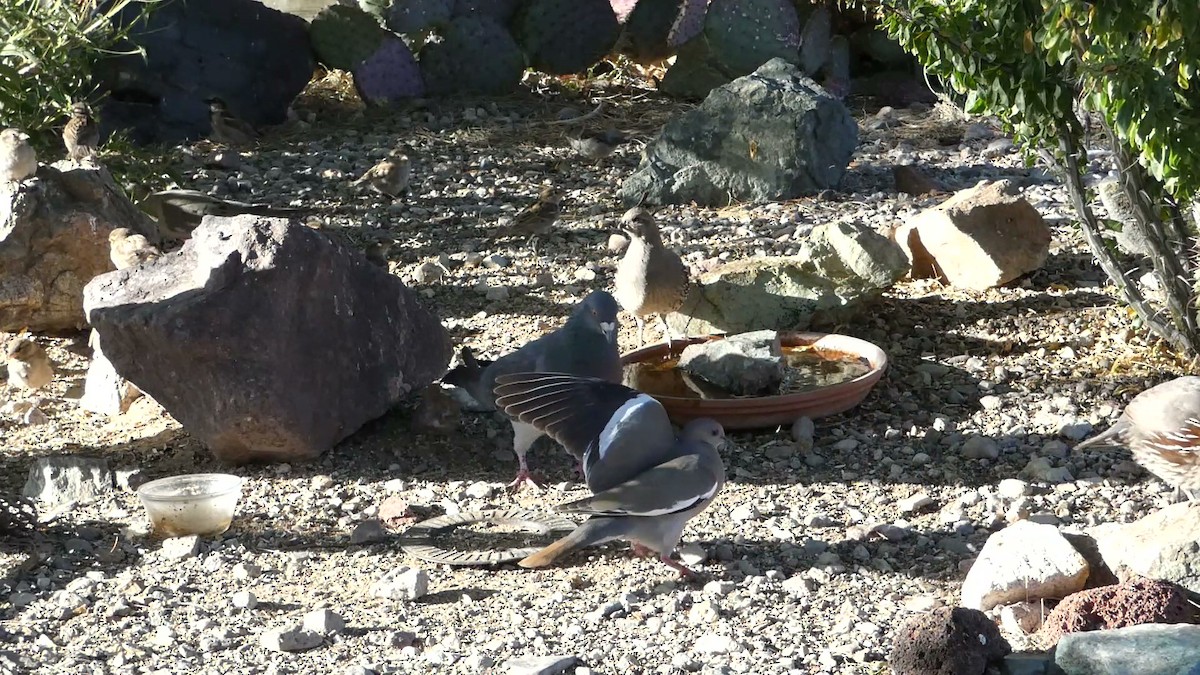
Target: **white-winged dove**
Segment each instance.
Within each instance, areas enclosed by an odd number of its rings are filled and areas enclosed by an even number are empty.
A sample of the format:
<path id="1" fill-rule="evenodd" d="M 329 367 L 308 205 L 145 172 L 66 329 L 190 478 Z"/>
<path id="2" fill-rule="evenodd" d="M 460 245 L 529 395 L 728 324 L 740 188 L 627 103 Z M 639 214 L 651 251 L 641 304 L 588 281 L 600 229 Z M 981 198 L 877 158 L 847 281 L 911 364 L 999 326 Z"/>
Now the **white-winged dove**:
<path id="1" fill-rule="evenodd" d="M 1123 445 L 1129 448 L 1135 460 L 1148 471 L 1194 500 L 1200 495 L 1200 376 L 1184 376 L 1155 386 L 1140 393 L 1131 400 L 1116 422 L 1106 431 L 1076 445 L 1075 450 L 1098 445 Z"/>
<path id="2" fill-rule="evenodd" d="M 462 387 L 478 402 L 489 409 L 495 409 L 494 383 L 501 375 L 519 372 L 562 372 L 619 383 L 622 378 L 622 367 L 617 342 L 618 306 L 614 298 L 606 291 L 594 291 L 582 300 L 562 327 L 529 343 L 493 362 L 477 360 L 466 347 L 461 352 L 461 364 L 441 378 L 444 383 Z M 514 450 L 519 462 L 519 472 L 509 487 L 520 488 L 524 483 L 537 487 L 530 475 L 525 453 L 544 432 L 531 425 L 512 418 Z"/>
<path id="3" fill-rule="evenodd" d="M 594 496 L 560 505 L 558 511 L 585 514 L 591 517 L 569 534 L 518 563 L 524 567 L 543 567 L 570 551 L 616 539 L 632 542 L 636 553 L 655 552 L 662 562 L 688 576 L 692 571 L 670 558 L 687 522 L 711 503 L 725 482 L 725 469 L 718 450 L 726 442 L 722 425 L 711 419 L 692 420 L 677 439 L 661 404 L 647 395 L 609 381 L 552 373 L 521 373 L 497 377 L 497 405 L 522 421 L 530 424 L 571 448 L 585 447 L 584 465 L 591 486 L 597 488 Z"/>

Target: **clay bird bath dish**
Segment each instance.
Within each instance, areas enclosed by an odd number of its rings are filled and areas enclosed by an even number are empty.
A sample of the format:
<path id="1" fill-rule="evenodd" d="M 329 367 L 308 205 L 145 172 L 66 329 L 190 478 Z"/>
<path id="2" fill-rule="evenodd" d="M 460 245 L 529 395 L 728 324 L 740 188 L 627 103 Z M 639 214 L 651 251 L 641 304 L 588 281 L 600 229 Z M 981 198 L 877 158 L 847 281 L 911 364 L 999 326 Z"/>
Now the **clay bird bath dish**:
<path id="1" fill-rule="evenodd" d="M 650 394 L 663 405 L 674 423 L 683 424 L 695 418 L 708 417 L 715 419 L 727 429 L 747 429 L 789 425 L 802 416 L 814 418 L 843 412 L 859 404 L 883 375 L 888 363 L 885 351 L 872 343 L 846 335 L 814 332 L 779 332 L 788 367 L 801 374 L 799 380 L 779 395 L 743 397 L 722 396 L 704 397 L 686 384 L 675 365 L 680 354 L 687 345 L 725 338 L 721 336 L 695 337 L 647 346 L 623 355 L 626 385 Z"/>

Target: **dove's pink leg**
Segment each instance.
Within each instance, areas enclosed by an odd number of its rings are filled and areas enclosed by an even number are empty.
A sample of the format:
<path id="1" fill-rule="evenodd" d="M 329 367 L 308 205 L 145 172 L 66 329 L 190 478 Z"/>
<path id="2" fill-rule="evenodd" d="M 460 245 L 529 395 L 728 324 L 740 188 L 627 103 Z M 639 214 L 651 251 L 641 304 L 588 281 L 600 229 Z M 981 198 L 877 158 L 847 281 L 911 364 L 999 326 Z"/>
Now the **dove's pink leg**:
<path id="1" fill-rule="evenodd" d="M 695 577 L 696 573 L 681 563 L 670 558 L 669 555 L 660 555 L 660 561 L 679 572 L 681 577 Z"/>

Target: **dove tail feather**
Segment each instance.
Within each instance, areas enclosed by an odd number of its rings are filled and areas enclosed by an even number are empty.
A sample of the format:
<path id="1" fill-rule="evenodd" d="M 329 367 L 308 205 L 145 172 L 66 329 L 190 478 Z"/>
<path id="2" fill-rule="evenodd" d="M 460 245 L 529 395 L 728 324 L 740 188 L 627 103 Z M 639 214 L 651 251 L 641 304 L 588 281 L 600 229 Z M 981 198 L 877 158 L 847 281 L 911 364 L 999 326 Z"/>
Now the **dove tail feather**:
<path id="1" fill-rule="evenodd" d="M 1124 437 L 1132 426 L 1128 419 L 1121 417 L 1113 425 L 1103 432 L 1094 436 L 1075 445 L 1073 450 L 1080 450 L 1088 447 L 1120 444 L 1124 442 Z"/>
<path id="2" fill-rule="evenodd" d="M 583 523 L 570 533 L 518 562 L 519 566 L 526 568 L 544 567 L 551 564 L 561 557 L 574 550 L 600 544 L 618 537 L 623 532 L 619 519 L 593 517 Z"/>

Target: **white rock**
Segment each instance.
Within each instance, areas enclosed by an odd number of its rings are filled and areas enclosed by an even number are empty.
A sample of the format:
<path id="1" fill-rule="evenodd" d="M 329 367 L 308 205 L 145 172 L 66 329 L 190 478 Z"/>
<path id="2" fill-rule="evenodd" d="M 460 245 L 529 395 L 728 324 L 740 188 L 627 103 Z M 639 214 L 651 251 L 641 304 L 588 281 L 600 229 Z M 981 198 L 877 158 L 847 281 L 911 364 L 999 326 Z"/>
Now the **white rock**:
<path id="1" fill-rule="evenodd" d="M 761 515 L 757 508 L 751 503 L 743 503 L 734 508 L 729 515 L 733 520 L 738 522 L 758 519 Z"/>
<path id="2" fill-rule="evenodd" d="M 428 575 L 423 569 L 400 566 L 384 574 L 372 587 L 371 592 L 373 596 L 389 599 L 400 600 L 411 600 L 419 598 L 428 593 L 429 579 Z"/>
<path id="3" fill-rule="evenodd" d="M 557 656 L 531 657 L 522 657 L 508 660 L 501 667 L 500 672 L 512 675 L 557 675 L 577 663 L 578 659 L 573 656 Z"/>
<path id="4" fill-rule="evenodd" d="M 169 559 L 182 559 L 194 557 L 199 552 L 199 537 L 194 535 L 167 538 L 162 543 L 161 547 L 162 555 Z"/>
<path id="5" fill-rule="evenodd" d="M 332 477 L 323 474 L 319 474 L 312 477 L 311 482 L 311 486 L 314 491 L 325 491 L 334 485 L 334 481 Z"/>
<path id="6" fill-rule="evenodd" d="M 718 654 L 726 654 L 737 650 L 737 644 L 732 638 L 714 633 L 706 633 L 699 638 L 693 645 L 693 650 L 701 653 Z"/>
<path id="7" fill-rule="evenodd" d="M 704 563 L 708 558 L 708 552 L 701 546 L 695 543 L 691 543 L 683 546 L 678 549 L 679 559 L 685 565 L 698 565 Z"/>
<path id="8" fill-rule="evenodd" d="M 702 590 L 705 594 L 717 596 L 725 596 L 733 592 L 736 588 L 736 583 L 729 581 L 721 581 L 715 580 L 709 582 L 704 585 Z"/>
<path id="9" fill-rule="evenodd" d="M 434 262 L 424 262 L 415 269 L 413 273 L 413 280 L 419 284 L 426 284 L 433 283 L 441 279 L 443 274 L 442 268 Z"/>
<path id="10" fill-rule="evenodd" d="M 614 233 L 609 236 L 606 247 L 609 252 L 616 254 L 622 254 L 629 244 L 629 239 L 621 234 Z"/>
<path id="11" fill-rule="evenodd" d="M 897 505 L 902 514 L 910 514 L 915 513 L 934 504 L 934 500 L 926 493 L 920 492 L 899 501 Z"/>
<path id="12" fill-rule="evenodd" d="M 791 595 L 801 597 L 808 596 L 815 590 L 817 585 L 814 580 L 800 575 L 795 575 L 782 582 L 781 586 L 784 591 Z"/>
<path id="13" fill-rule="evenodd" d="M 1042 598 L 1060 598 L 1082 589 L 1089 573 L 1089 564 L 1059 532 L 1055 526 L 1020 521 L 990 536 L 967 575 L 962 587 L 962 606 L 986 611 L 999 604 Z"/>
<path id="14" fill-rule="evenodd" d="M 1024 481 L 1018 479 L 1008 478 L 1000 481 L 997 487 L 997 494 L 1006 499 L 1013 500 L 1030 494 L 1030 485 Z"/>
<path id="15" fill-rule="evenodd" d="M 237 608 L 250 610 L 255 608 L 258 604 L 256 596 L 250 591 L 244 591 L 235 592 L 232 597 L 232 604 Z"/>
<path id="16" fill-rule="evenodd" d="M 344 620 L 338 613 L 328 609 L 318 609 L 310 612 L 303 617 L 303 629 L 324 635 L 343 632 L 346 627 Z"/>
<path id="17" fill-rule="evenodd" d="M 262 572 L 262 568 L 256 564 L 248 562 L 239 562 L 232 567 L 232 572 L 235 579 L 244 580 L 259 577 Z"/>
<path id="18" fill-rule="evenodd" d="M 494 494 L 494 487 L 483 481 L 478 481 L 471 484 L 465 491 L 467 496 L 477 499 L 488 499 Z"/>
<path id="19" fill-rule="evenodd" d="M 259 643 L 262 648 L 277 652 L 292 652 L 312 649 L 322 644 L 324 638 L 319 634 L 293 625 L 272 628 L 265 631 L 260 635 Z"/>

